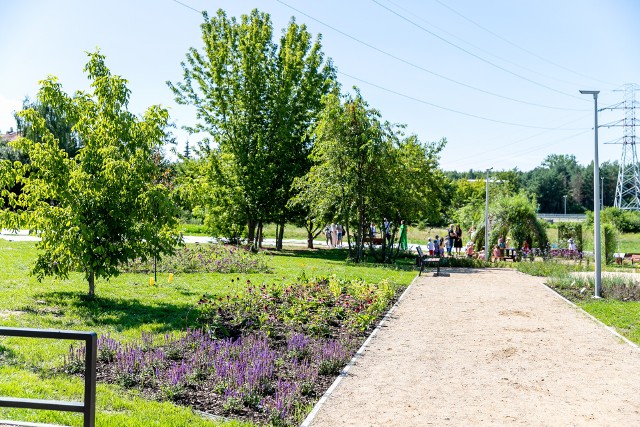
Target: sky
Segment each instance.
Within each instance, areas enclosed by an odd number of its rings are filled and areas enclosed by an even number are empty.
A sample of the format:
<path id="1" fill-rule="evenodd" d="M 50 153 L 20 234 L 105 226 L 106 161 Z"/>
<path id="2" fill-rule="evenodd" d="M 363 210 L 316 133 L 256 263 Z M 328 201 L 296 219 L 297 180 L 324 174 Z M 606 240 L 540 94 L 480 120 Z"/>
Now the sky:
<path id="1" fill-rule="evenodd" d="M 201 48 L 201 10 L 213 15 L 220 7 L 230 16 L 240 17 L 255 8 L 270 14 L 277 38 L 293 16 L 314 35 L 321 34 L 323 51 L 336 67 L 343 92 L 351 92 L 356 85 L 370 106 L 380 111 L 384 120 L 406 125 L 406 133 L 416 134 L 425 143 L 447 138 L 439 163 L 444 170 L 532 170 L 551 154 L 574 155 L 580 164 L 588 165 L 594 158 L 594 103 L 592 95 L 581 95 L 578 90 L 599 90 L 598 108 L 617 106 L 624 100 L 625 84 L 640 83 L 640 2 L 636 0 L 548 0 L 526 1 L 498 0 L 305 0 L 115 0 L 105 1 L 67 0 L 0 0 L 0 129 L 3 133 L 15 126 L 12 111 L 19 110 L 25 97 L 35 98 L 41 80 L 50 75 L 57 76 L 67 94 L 90 88 L 83 70 L 89 52 L 100 48 L 112 73 L 127 78 L 131 94 L 130 111 L 140 115 L 153 103 L 167 107 L 176 126 L 177 150 L 183 152 L 186 140 L 193 144 L 199 138 L 180 129 L 195 123 L 195 109 L 175 103 L 166 81 L 179 82 L 182 77 L 181 64 L 189 47 Z M 619 160 L 623 146 L 613 143 L 622 136 L 622 127 L 610 126 L 623 118 L 623 110 L 605 109 L 599 112 L 599 162 Z"/>

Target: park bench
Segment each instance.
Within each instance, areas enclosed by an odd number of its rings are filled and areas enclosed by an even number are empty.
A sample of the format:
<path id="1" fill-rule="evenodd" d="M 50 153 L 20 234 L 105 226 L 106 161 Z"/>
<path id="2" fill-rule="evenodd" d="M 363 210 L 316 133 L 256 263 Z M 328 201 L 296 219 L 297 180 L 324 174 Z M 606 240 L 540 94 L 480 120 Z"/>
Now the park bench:
<path id="1" fill-rule="evenodd" d="M 383 237 L 378 237 L 372 238 L 368 236 L 367 235 L 364 239 L 364 243 L 371 243 L 374 245 L 382 245 L 383 241 Z"/>
<path id="2" fill-rule="evenodd" d="M 503 261 L 510 260 L 514 263 L 517 259 L 517 252 L 515 248 L 506 248 L 500 250 L 501 252 L 501 258 Z"/>
<path id="3" fill-rule="evenodd" d="M 613 257 L 614 257 L 615 262 L 620 265 L 624 263 L 625 261 L 629 261 L 633 266 L 636 263 L 640 263 L 640 253 L 614 253 Z"/>
<path id="4" fill-rule="evenodd" d="M 420 270 L 419 275 L 427 268 L 436 268 L 435 276 L 440 276 L 440 269 L 441 261 L 440 257 L 425 255 L 422 250 L 420 246 L 415 246 L 418 254 L 416 260 L 418 266 Z"/>

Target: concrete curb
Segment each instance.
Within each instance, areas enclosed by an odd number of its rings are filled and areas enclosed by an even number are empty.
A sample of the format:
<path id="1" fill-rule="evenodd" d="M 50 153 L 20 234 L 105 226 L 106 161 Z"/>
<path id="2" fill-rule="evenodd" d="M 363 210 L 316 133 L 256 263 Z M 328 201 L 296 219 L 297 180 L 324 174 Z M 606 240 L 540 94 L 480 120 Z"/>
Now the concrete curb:
<path id="1" fill-rule="evenodd" d="M 601 326 L 615 336 L 623 341 L 637 351 L 640 351 L 640 346 L 630 340 L 622 335 L 618 332 L 612 327 L 607 325 L 571 301 L 569 300 L 545 283 L 542 284 L 547 290 L 555 295 L 559 298 L 566 302 L 570 306 L 571 306 L 585 315 L 593 321 Z"/>
<path id="2" fill-rule="evenodd" d="M 389 310 L 352 358 L 332 384 L 314 406 L 312 410 L 301 424 L 300 427 L 309 427 L 317 415 L 317 414 L 339 384 L 347 375 L 349 371 L 357 362 L 357 361 L 364 353 L 369 344 L 384 324 L 389 321 L 390 317 L 410 289 L 419 277 L 417 274 L 415 277 L 396 302 Z"/>

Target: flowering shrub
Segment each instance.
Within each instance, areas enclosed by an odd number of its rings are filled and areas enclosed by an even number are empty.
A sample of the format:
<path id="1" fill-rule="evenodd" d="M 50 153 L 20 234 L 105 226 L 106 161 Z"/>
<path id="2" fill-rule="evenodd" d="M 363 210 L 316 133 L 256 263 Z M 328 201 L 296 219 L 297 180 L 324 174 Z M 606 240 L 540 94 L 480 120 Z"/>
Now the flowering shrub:
<path id="1" fill-rule="evenodd" d="M 223 414 L 237 414 L 276 425 L 298 425 L 304 416 L 303 409 L 319 397 L 355 351 L 362 335 L 389 306 L 400 289 L 386 282 L 374 285 L 359 281 L 345 281 L 332 278 L 306 281 L 296 284 L 276 284 L 254 287 L 248 282 L 245 294 L 223 297 L 202 297 L 199 302 L 201 329 L 187 329 L 184 333 L 160 335 L 145 334 L 138 340 L 124 344 L 107 335 L 98 338 L 98 375 L 100 380 L 118 383 L 129 388 L 137 388 L 160 398 L 172 400 L 208 412 Z M 82 372 L 85 348 L 70 348 L 64 367 L 68 373 Z"/>
<path id="2" fill-rule="evenodd" d="M 318 279 L 312 279 L 296 284 L 264 284 L 259 287 L 254 287 L 247 281 L 246 292 L 242 295 L 209 298 L 205 296 L 200 300 L 201 310 L 199 320 L 212 334 L 219 336 L 235 336 L 242 330 L 263 330 L 269 333 L 274 333 L 279 325 L 284 325 L 287 330 L 293 330 L 317 337 L 336 337 L 336 327 L 344 328 L 348 333 L 364 332 L 369 329 L 377 318 L 386 310 L 399 288 L 384 281 L 376 285 L 357 280 L 347 281 L 331 278 Z"/>
<path id="3" fill-rule="evenodd" d="M 268 255 L 261 253 L 254 253 L 243 247 L 220 244 L 197 244 L 178 248 L 174 255 L 166 256 L 157 262 L 157 271 L 179 273 L 209 272 L 228 273 L 250 273 L 269 272 L 268 263 Z M 139 258 L 124 266 L 124 272 L 148 273 L 153 271 L 153 259 L 144 261 Z"/>

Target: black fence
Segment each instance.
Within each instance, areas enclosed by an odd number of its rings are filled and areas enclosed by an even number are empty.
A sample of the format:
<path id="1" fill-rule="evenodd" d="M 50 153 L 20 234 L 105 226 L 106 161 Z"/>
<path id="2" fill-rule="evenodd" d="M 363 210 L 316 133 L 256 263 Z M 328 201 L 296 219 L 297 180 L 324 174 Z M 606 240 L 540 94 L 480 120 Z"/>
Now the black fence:
<path id="1" fill-rule="evenodd" d="M 35 399 L 0 397 L 0 407 L 24 408 L 42 410 L 51 410 L 84 413 L 84 427 L 95 427 L 96 379 L 96 368 L 97 336 L 95 332 L 84 332 L 74 331 L 0 327 L 0 336 L 7 336 L 57 339 L 86 341 L 84 402 L 79 402 Z"/>

